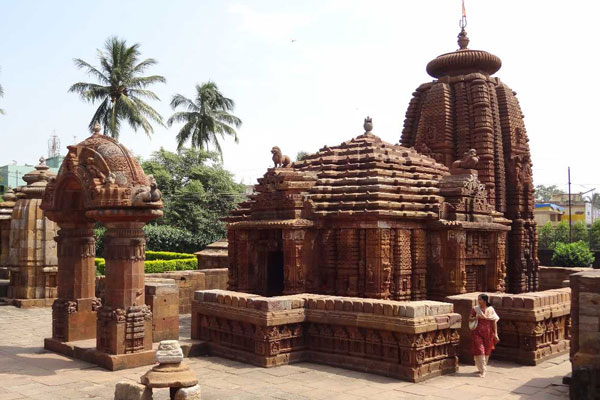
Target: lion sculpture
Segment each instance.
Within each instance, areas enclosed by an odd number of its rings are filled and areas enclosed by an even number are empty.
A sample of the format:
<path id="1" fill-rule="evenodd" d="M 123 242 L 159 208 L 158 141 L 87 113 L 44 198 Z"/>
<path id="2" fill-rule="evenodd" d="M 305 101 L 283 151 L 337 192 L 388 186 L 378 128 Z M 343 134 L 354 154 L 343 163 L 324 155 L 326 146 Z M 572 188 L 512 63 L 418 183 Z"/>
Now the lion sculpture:
<path id="1" fill-rule="evenodd" d="M 271 151 L 273 155 L 272 159 L 276 168 L 279 167 L 287 167 L 290 163 L 291 161 L 289 156 L 285 155 L 282 154 L 282 152 L 279 147 L 275 146 L 274 146 Z"/>
<path id="2" fill-rule="evenodd" d="M 474 169 L 477 165 L 479 161 L 479 158 L 476 153 L 476 149 L 470 149 L 469 151 L 465 152 L 463 158 L 459 160 L 454 161 L 452 165 L 453 168 L 469 169 Z"/>

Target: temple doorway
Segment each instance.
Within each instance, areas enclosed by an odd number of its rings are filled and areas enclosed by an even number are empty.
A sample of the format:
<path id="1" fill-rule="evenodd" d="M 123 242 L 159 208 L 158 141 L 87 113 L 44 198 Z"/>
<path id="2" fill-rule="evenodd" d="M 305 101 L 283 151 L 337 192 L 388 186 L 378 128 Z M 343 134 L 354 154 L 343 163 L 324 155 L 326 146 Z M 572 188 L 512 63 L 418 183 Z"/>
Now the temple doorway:
<path id="1" fill-rule="evenodd" d="M 278 296 L 283 294 L 284 284 L 284 275 L 283 270 L 284 264 L 283 251 L 269 251 L 267 259 L 267 296 Z"/>

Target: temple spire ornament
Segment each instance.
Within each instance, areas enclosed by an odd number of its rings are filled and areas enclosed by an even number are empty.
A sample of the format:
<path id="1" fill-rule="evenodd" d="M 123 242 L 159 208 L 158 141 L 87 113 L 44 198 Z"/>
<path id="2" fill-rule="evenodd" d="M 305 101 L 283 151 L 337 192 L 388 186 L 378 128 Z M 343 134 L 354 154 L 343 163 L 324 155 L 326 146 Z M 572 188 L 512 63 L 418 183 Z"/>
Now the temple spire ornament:
<path id="1" fill-rule="evenodd" d="M 462 3 L 462 16 L 459 22 L 459 27 L 460 25 L 461 30 L 458 36 L 458 40 L 459 50 L 466 50 L 470 41 L 467 35 L 467 33 L 465 29 L 467 25 L 467 21 L 465 5 L 463 0 Z"/>

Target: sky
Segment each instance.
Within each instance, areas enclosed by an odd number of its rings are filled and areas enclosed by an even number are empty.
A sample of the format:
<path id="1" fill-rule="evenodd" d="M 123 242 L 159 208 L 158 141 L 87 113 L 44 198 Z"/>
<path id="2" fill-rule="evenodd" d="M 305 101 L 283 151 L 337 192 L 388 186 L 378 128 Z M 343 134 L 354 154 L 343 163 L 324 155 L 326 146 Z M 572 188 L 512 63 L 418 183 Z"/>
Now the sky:
<path id="1" fill-rule="evenodd" d="M 159 60 L 147 73 L 164 75 L 168 82 L 152 87 L 162 101 L 150 103 L 167 119 L 173 112 L 168 103 L 175 92 L 193 98 L 195 84 L 213 80 L 236 104 L 234 113 L 242 119 L 238 145 L 231 140 L 223 142 L 225 168 L 233 172 L 237 181 L 252 185 L 272 164 L 270 150 L 275 145 L 293 159 L 299 151 L 313 152 L 325 145 L 335 145 L 363 133 L 362 125 L 365 115 L 373 117 L 374 133 L 390 143 L 399 142 L 405 114 L 412 93 L 420 84 L 433 80 L 425 72 L 426 63 L 440 54 L 455 50 L 461 9 L 460 0 L 301 0 L 229 1 L 225 0 L 117 1 L 52 1 L 0 0 L 0 81 L 5 93 L 0 103 L 6 114 L 0 117 L 0 166 L 13 162 L 33 164 L 48 151 L 48 138 L 56 133 L 63 149 L 90 136 L 86 128 L 96 108 L 67 90 L 74 82 L 94 80 L 73 65 L 73 58 L 81 58 L 97 66 L 96 52 L 112 34 L 141 46 L 142 57 Z M 600 81 L 593 77 L 600 63 L 598 13 L 600 5 L 597 1 L 513 0 L 466 0 L 470 48 L 488 51 L 502 58 L 503 66 L 496 75 L 517 92 L 530 141 L 535 184 L 556 185 L 566 189 L 567 169 L 570 165 L 574 193 L 600 187 L 599 150 Z M 168 128 L 157 126 L 151 138 L 124 123 L 119 140 L 135 154 L 145 159 L 161 147 L 175 151 L 178 125 Z"/>

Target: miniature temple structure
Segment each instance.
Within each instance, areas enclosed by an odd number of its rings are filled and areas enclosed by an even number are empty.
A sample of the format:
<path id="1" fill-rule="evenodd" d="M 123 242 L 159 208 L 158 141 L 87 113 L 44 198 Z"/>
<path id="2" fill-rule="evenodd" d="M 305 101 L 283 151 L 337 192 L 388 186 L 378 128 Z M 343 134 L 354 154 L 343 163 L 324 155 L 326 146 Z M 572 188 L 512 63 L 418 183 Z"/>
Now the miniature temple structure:
<path id="1" fill-rule="evenodd" d="M 10 248 L 9 244 L 10 240 L 10 232 L 12 213 L 15 203 L 16 197 L 12 188 L 9 188 L 7 192 L 3 195 L 3 200 L 0 204 L 0 279 L 5 279 L 9 277 L 9 273 L 8 269 L 9 265 L 8 261 Z"/>
<path id="2" fill-rule="evenodd" d="M 53 305 L 53 323 L 52 338 L 46 339 L 44 347 L 59 351 L 66 348 L 63 343 L 96 338 L 96 351 L 99 355 L 94 361 L 110 369 L 146 365 L 155 361 L 152 346 L 152 314 L 145 302 L 144 276 L 145 240 L 143 226 L 149 221 L 163 215 L 161 195 L 152 176 L 146 176 L 134 156 L 116 140 L 100 134 L 100 126 L 96 123 L 93 135 L 77 145 L 70 146 L 57 176 L 48 185 L 44 194 L 42 207 L 49 218 L 57 223 L 60 229 L 57 236 L 59 273 L 58 278 L 58 297 Z M 95 239 L 92 228 L 97 221 L 106 226 L 104 254 L 106 263 L 105 304 L 95 297 Z"/>
<path id="3" fill-rule="evenodd" d="M 469 40 L 463 27 L 459 35 L 459 50 L 441 55 L 427 64 L 427 73 L 436 79 L 417 88 L 407 110 L 401 140 L 402 146 L 413 147 L 420 153 L 431 157 L 448 167 L 470 149 L 475 149 L 480 161 L 474 168 L 478 171 L 478 178 L 485 187 L 488 202 L 495 212 L 512 221 L 506 244 L 507 264 L 507 292 L 518 293 L 539 290 L 536 227 L 533 215 L 534 204 L 531 157 L 522 112 L 515 92 L 498 78 L 491 76 L 501 68 L 501 61 L 498 57 L 485 51 L 467 49 Z"/>
<path id="4" fill-rule="evenodd" d="M 255 194 L 228 218 L 229 261 L 230 265 L 229 289 L 268 296 L 303 293 L 311 293 L 398 300 L 442 299 L 449 295 L 475 291 L 503 291 L 505 278 L 504 251 L 508 221 L 495 213 L 489 204 L 485 186 L 479 183 L 476 169 L 449 168 L 414 150 L 385 142 L 371 132 L 372 122 L 368 118 L 365 122 L 365 133 L 338 146 L 326 147 L 285 168 L 270 168 L 255 188 Z"/>
<path id="5" fill-rule="evenodd" d="M 8 297 L 14 305 L 21 307 L 42 306 L 50 306 L 57 295 L 57 272 L 58 268 L 56 243 L 54 239 L 57 229 L 56 224 L 46 216 L 41 208 L 42 196 L 49 181 L 54 178 L 54 174 L 45 163 L 43 156 L 35 169 L 24 175 L 23 180 L 28 184 L 18 188 L 10 220 L 10 230 L 8 244 L 8 258 L 7 262 L 10 275 L 10 281 L 8 289 Z"/>

